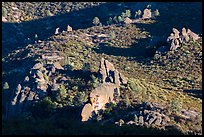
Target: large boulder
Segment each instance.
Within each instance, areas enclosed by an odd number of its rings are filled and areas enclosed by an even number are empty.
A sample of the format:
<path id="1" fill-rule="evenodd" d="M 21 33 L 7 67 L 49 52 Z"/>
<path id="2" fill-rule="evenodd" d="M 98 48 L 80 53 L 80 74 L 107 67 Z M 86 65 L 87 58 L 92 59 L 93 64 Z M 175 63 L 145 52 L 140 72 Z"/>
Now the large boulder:
<path id="1" fill-rule="evenodd" d="M 114 99 L 114 94 L 120 95 L 119 90 L 117 86 L 117 85 L 110 83 L 103 83 L 102 85 L 94 89 L 90 94 L 90 100 L 94 109 L 95 113 L 99 112 L 98 111 L 98 110 L 105 109 L 105 105 L 110 102 L 115 102 Z"/>
<path id="2" fill-rule="evenodd" d="M 82 117 L 82 121 L 85 121 L 90 120 L 88 119 L 92 117 L 93 108 L 91 104 L 89 103 L 85 105 L 82 110 L 81 117 Z"/>
<path id="3" fill-rule="evenodd" d="M 96 113 L 96 115 L 99 111 L 100 110 L 104 110 L 106 105 L 106 104 L 111 102 L 115 103 L 117 102 L 116 100 L 120 95 L 119 86 L 122 84 L 127 84 L 127 81 L 125 77 L 116 69 L 115 68 L 113 64 L 103 58 L 102 57 L 100 64 L 98 74 L 99 77 L 102 81 L 101 85 L 93 90 L 90 94 L 90 100 L 91 104 L 87 105 L 85 105 L 82 111 L 81 115 L 83 115 L 85 111 L 90 113 L 89 110 L 92 106 L 92 111 Z M 88 118 L 87 114 L 85 118 L 82 117 L 82 121 L 86 121 L 93 116 L 91 115 L 90 114 Z"/>
<path id="4" fill-rule="evenodd" d="M 142 19 L 150 19 L 152 16 L 151 10 L 149 9 L 144 9 Z"/>

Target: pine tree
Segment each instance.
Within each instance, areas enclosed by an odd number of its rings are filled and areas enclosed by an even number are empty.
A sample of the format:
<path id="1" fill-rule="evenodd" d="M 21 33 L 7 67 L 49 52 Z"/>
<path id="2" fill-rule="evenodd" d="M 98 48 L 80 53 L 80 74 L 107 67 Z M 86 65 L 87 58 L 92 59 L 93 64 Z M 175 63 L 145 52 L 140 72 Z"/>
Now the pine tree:
<path id="1" fill-rule="evenodd" d="M 100 25 L 100 21 L 98 17 L 94 17 L 93 22 L 93 23 L 96 27 L 99 23 Z"/>

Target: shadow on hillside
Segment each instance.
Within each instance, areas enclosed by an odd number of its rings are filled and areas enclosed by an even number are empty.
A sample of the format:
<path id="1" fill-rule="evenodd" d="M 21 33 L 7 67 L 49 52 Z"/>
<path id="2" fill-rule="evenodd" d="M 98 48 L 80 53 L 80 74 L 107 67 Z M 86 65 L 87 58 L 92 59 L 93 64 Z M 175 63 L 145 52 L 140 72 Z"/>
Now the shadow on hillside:
<path id="1" fill-rule="evenodd" d="M 156 50 L 156 48 L 148 45 L 149 39 L 147 38 L 143 39 L 140 39 L 129 48 L 124 48 L 109 46 L 103 43 L 100 43 L 98 48 L 93 48 L 93 50 L 97 53 L 101 53 L 99 54 L 105 53 L 103 54 L 118 56 L 131 57 L 139 62 L 146 62 L 148 58 L 152 58 L 153 57 Z"/>
<path id="2" fill-rule="evenodd" d="M 55 30 L 58 26 L 59 28 L 59 32 L 62 32 L 62 30 L 66 30 L 68 25 L 69 25 L 75 30 L 88 28 L 94 25 L 92 23 L 93 18 L 97 16 L 104 25 L 108 19 L 110 15 L 107 13 L 114 13 L 111 16 L 119 15 L 124 9 L 125 11 L 125 7 L 120 7 L 114 8 L 117 4 L 118 3 L 111 2 L 109 3 L 105 3 L 98 6 L 96 6 L 79 10 L 77 10 L 67 13 L 59 15 L 48 17 L 43 18 L 24 22 L 16 23 L 3 22 L 2 25 L 2 34 L 3 56 L 7 55 L 10 51 L 23 47 L 24 47 L 29 44 L 33 44 L 36 41 L 41 40 L 45 40 L 55 34 Z M 37 34 L 37 38 L 36 39 L 35 34 Z M 19 29 L 20 29 L 22 33 L 20 33 Z"/>
<path id="3" fill-rule="evenodd" d="M 28 119 L 26 119 L 23 117 L 17 117 L 14 119 L 3 119 L 3 124 L 2 133 L 5 134 L 35 134 L 39 135 L 40 134 L 42 135 L 47 134 L 52 135 L 50 134 L 61 135 L 69 135 L 67 134 L 74 135 L 182 135 L 182 133 L 175 128 L 173 127 L 168 127 L 167 126 L 166 131 L 157 129 L 155 128 L 148 128 L 143 126 L 129 125 L 125 125 L 121 126 L 110 123 L 101 124 L 101 122 L 94 121 L 82 122 L 81 123 L 81 118 L 80 114 L 81 114 L 82 107 L 66 107 L 68 108 L 59 109 L 54 113 L 52 115 L 39 113 L 38 115 L 46 115 L 48 116 L 42 118 L 38 117 L 32 117 Z M 18 122 L 18 127 L 14 125 Z M 123 112 L 125 113 L 126 111 L 124 108 Z"/>
<path id="4" fill-rule="evenodd" d="M 202 99 L 202 90 L 195 90 L 191 89 L 193 90 L 183 90 L 183 92 L 184 92 L 191 96 Z"/>

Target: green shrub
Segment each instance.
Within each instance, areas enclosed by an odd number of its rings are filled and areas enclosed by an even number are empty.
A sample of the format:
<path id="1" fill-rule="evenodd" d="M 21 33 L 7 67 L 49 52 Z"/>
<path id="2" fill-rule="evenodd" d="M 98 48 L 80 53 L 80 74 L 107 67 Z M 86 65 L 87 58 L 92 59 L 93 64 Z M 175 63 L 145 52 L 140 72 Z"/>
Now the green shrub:
<path id="1" fill-rule="evenodd" d="M 7 17 L 8 12 L 6 8 L 4 7 L 2 7 L 2 16 Z"/>
<path id="2" fill-rule="evenodd" d="M 124 21 L 122 17 L 120 16 L 118 16 L 118 22 L 120 23 Z"/>
<path id="3" fill-rule="evenodd" d="M 136 11 L 135 16 L 136 19 L 137 17 L 140 18 L 142 14 L 141 10 L 137 10 L 139 11 Z"/>
<path id="4" fill-rule="evenodd" d="M 9 85 L 6 81 L 3 86 L 3 88 L 4 90 L 9 89 Z"/>
<path id="5" fill-rule="evenodd" d="M 131 11 L 130 10 L 126 10 L 124 13 L 123 11 L 121 17 L 124 19 L 128 17 L 131 17 Z"/>
<path id="6" fill-rule="evenodd" d="M 108 22 L 107 20 L 107 25 L 111 25 L 113 22 L 112 16 L 111 18 L 110 16 Z"/>
<path id="7" fill-rule="evenodd" d="M 118 23 L 118 19 L 116 15 L 113 19 L 114 23 L 118 24 L 116 23 Z"/>
<path id="8" fill-rule="evenodd" d="M 154 12 L 155 17 L 156 16 L 159 16 L 160 14 L 157 8 Z"/>
<path id="9" fill-rule="evenodd" d="M 115 33 L 113 32 L 115 31 L 111 31 L 109 35 L 110 39 L 115 39 L 116 37 Z"/>
<path id="10" fill-rule="evenodd" d="M 99 86 L 100 82 L 98 78 L 93 75 L 91 75 L 92 81 L 91 79 L 92 83 L 92 86 L 95 88 Z"/>
<path id="11" fill-rule="evenodd" d="M 48 11 L 47 9 L 46 14 L 48 16 L 52 16 L 52 14 L 49 9 Z"/>
<path id="12" fill-rule="evenodd" d="M 180 99 L 178 98 L 174 98 L 171 102 L 171 111 L 175 113 L 177 113 L 181 111 L 182 107 L 182 103 Z"/>
<path id="13" fill-rule="evenodd" d="M 93 22 L 94 25 L 96 26 L 100 24 L 100 21 L 98 17 L 94 17 Z"/>

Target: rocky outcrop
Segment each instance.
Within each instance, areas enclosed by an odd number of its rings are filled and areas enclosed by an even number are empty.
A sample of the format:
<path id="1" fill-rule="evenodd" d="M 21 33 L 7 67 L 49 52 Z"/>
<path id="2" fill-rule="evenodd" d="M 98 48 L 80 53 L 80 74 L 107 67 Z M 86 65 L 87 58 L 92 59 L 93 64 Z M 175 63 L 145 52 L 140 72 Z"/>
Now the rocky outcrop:
<path id="1" fill-rule="evenodd" d="M 3 15 L 2 18 L 2 22 L 7 22 L 7 20 Z"/>
<path id="2" fill-rule="evenodd" d="M 125 77 L 116 69 L 115 68 L 113 64 L 106 60 L 102 58 L 101 61 L 99 68 L 98 74 L 99 74 L 98 76 L 101 80 L 101 85 L 93 90 L 90 94 L 90 100 L 91 104 L 87 105 L 87 104 L 84 106 L 81 114 L 82 118 L 82 121 L 86 121 L 90 118 L 92 117 L 92 113 L 93 111 L 96 115 L 99 111 L 100 110 L 104 110 L 107 103 L 114 102 L 112 103 L 117 103 L 116 98 L 120 96 L 119 86 L 122 84 L 127 84 L 127 81 Z"/>
<path id="3" fill-rule="evenodd" d="M 142 19 L 148 19 L 152 18 L 152 14 L 150 9 L 144 9 L 142 17 Z"/>
<path id="4" fill-rule="evenodd" d="M 67 31 L 70 32 L 72 31 L 72 27 L 68 25 L 67 27 Z"/>
<path id="5" fill-rule="evenodd" d="M 102 78 L 102 83 L 104 83 L 109 82 L 114 83 L 118 85 L 123 84 L 127 84 L 127 79 L 122 75 L 124 74 L 119 73 L 118 70 L 116 70 L 113 64 L 103 58 L 102 57 L 100 64 L 98 74 L 98 76 L 101 80 Z"/>
<path id="6" fill-rule="evenodd" d="M 170 117 L 169 116 L 165 114 L 164 109 L 163 107 L 156 103 L 152 103 L 148 102 L 141 104 L 141 106 L 133 112 L 130 112 L 129 115 L 134 115 L 134 121 L 131 120 L 125 124 L 130 124 L 141 125 L 141 126 L 145 125 L 149 126 L 153 125 L 158 126 L 164 126 L 162 127 L 168 126 L 170 121 Z"/>
<path id="7" fill-rule="evenodd" d="M 55 35 L 59 34 L 59 28 L 60 27 L 56 28 L 54 35 L 55 33 Z"/>
<path id="8" fill-rule="evenodd" d="M 126 17 L 128 18 L 125 18 L 124 23 L 127 24 L 131 24 L 133 22 L 130 18 Z"/>
<path id="9" fill-rule="evenodd" d="M 189 42 L 187 41 L 191 40 L 195 41 L 199 39 L 200 37 L 189 29 L 186 32 L 186 28 L 182 28 L 181 34 L 176 28 L 174 28 L 172 29 L 173 33 L 172 32 L 168 38 L 167 37 L 167 42 L 170 43 L 170 50 L 175 50 L 184 42 Z"/>
<path id="10" fill-rule="evenodd" d="M 49 78 L 51 77 L 55 77 L 56 72 L 55 71 L 57 70 L 61 70 L 65 69 L 59 64 L 59 62 L 54 61 L 54 63 L 48 64 L 44 64 L 40 62 L 36 63 L 31 69 L 29 73 L 25 78 L 23 82 L 17 86 L 16 90 L 14 92 L 10 102 L 9 103 L 7 113 L 7 117 L 11 117 L 16 116 L 24 112 L 26 112 L 28 107 L 32 104 L 41 100 L 49 94 L 47 93 L 51 90 L 58 90 L 59 88 L 59 84 L 58 82 L 57 84 L 55 79 L 53 80 Z M 49 90 L 48 87 L 51 87 Z M 48 76 L 49 74 L 50 76 L 50 77 Z M 55 70 L 54 72 L 53 69 Z"/>

